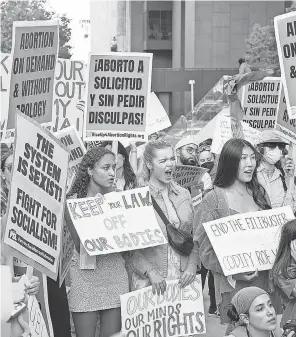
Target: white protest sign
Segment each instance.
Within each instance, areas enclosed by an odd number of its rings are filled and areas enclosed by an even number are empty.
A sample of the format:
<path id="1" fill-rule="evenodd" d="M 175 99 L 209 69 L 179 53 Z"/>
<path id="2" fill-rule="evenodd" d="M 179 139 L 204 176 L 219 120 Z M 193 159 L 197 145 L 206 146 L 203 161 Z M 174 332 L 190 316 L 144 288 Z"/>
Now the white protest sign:
<path id="1" fill-rule="evenodd" d="M 148 141 L 147 124 L 147 115 L 148 97 L 150 93 L 151 85 L 152 59 L 152 54 L 146 53 L 118 53 L 114 52 L 95 55 L 90 53 L 89 64 L 89 75 L 87 83 L 87 103 L 85 108 L 84 121 L 83 138 L 85 141 L 92 140 L 120 140 L 128 137 L 130 141 Z"/>
<path id="2" fill-rule="evenodd" d="M 84 247 L 89 255 L 100 255 L 146 248 L 164 244 L 167 242 L 158 224 L 152 204 L 149 187 L 144 187 L 137 189 L 107 194 L 105 198 L 97 197 L 67 200 L 68 209 L 72 220 L 81 241 Z"/>
<path id="3" fill-rule="evenodd" d="M 217 256 L 225 276 L 231 275 L 244 272 L 267 270 L 271 269 L 274 261 L 278 245 L 281 228 L 287 221 L 294 219 L 294 215 L 290 206 L 287 206 L 270 210 L 238 214 L 205 223 L 203 225 Z"/>
<path id="4" fill-rule="evenodd" d="M 68 176 L 68 187 L 70 186 L 73 179 L 74 178 L 77 171 L 80 163 L 82 159 L 86 152 L 85 146 L 84 145 L 77 133 L 76 129 L 72 126 L 70 126 L 55 133 L 55 137 L 61 141 L 69 151 L 70 153 L 69 161 Z"/>
<path id="5" fill-rule="evenodd" d="M 167 128 L 171 126 L 171 123 L 167 113 L 160 101 L 154 92 L 149 93 L 148 108 L 148 112 L 147 129 L 148 135 L 149 135 Z"/>
<path id="6" fill-rule="evenodd" d="M 121 300 L 122 332 L 126 337 L 145 337 L 149 336 L 154 337 L 172 336 L 176 337 L 181 336 L 186 336 L 206 333 L 206 326 L 202 290 L 201 278 L 199 274 L 194 281 L 188 286 L 184 288 L 180 288 L 177 280 L 167 281 L 167 287 L 166 292 L 162 295 L 153 294 L 151 286 L 132 292 L 120 296 Z"/>
<path id="7" fill-rule="evenodd" d="M 294 119 L 290 119 L 287 111 L 287 107 L 284 93 L 283 86 L 281 86 L 279 97 L 280 97 L 279 102 L 277 109 L 277 113 L 275 127 L 275 131 L 282 137 L 294 143 L 296 143 L 296 116 Z"/>
<path id="8" fill-rule="evenodd" d="M 222 149 L 224 145 L 228 140 L 232 138 L 231 121 L 230 116 L 226 115 L 218 116 L 216 124 L 211 148 L 211 152 L 216 154 L 220 154 Z M 242 122 L 243 129 L 244 135 L 245 140 L 249 141 L 254 146 L 258 144 L 260 140 L 261 131 L 250 127 L 248 123 Z"/>
<path id="9" fill-rule="evenodd" d="M 53 118 L 52 113 L 53 95 L 54 77 L 58 51 L 59 41 L 59 31 L 58 20 L 44 20 L 40 21 L 13 21 L 13 28 L 12 57 L 12 68 L 9 95 L 9 108 L 7 125 L 7 129 L 14 129 L 15 117 L 17 109 L 22 113 L 40 123 L 51 123 Z"/>
<path id="10" fill-rule="evenodd" d="M 44 319 L 41 312 L 38 302 L 35 296 L 29 296 L 28 306 L 29 316 L 29 325 L 31 336 L 32 337 L 49 337 Z"/>
<path id="11" fill-rule="evenodd" d="M 177 165 L 174 170 L 173 174 L 173 178 L 176 183 L 185 188 L 188 187 L 192 186 L 194 183 L 199 182 L 202 177 L 207 171 L 207 169 L 199 167 L 182 165 Z"/>
<path id="12" fill-rule="evenodd" d="M 296 118 L 296 94 L 295 96 L 296 88 L 296 13 L 294 12 L 283 14 L 274 18 L 275 33 L 281 71 L 281 75 L 283 80 L 284 91 L 286 99 L 287 107 L 288 114 L 290 119 Z"/>
<path id="13" fill-rule="evenodd" d="M 85 90 L 85 74 L 86 68 L 84 62 L 77 60 L 58 59 L 58 60 L 55 72 L 54 91 L 53 112 L 54 121 L 53 122 L 53 131 L 56 132 L 65 128 L 71 125 L 75 127 L 80 137 L 82 137 L 83 114 L 84 106 L 81 102 L 84 98 Z"/>
<path id="14" fill-rule="evenodd" d="M 41 127 L 38 123 L 18 112 L 16 120 L 16 139 L 10 192 L 9 199 L 8 220 L 4 236 L 4 242 L 16 250 L 13 255 L 42 272 L 53 279 L 57 278 L 61 242 L 62 228 L 69 156 L 67 150 L 45 129 Z"/>
<path id="15" fill-rule="evenodd" d="M 278 101 L 278 96 L 280 84 L 280 78 L 266 78 L 261 81 L 253 82 L 243 87 L 242 94 L 242 106 L 245 114 L 244 115 L 243 122 L 248 122 L 251 127 L 255 129 L 273 129 L 274 127 L 276 113 L 276 109 Z"/>
<path id="16" fill-rule="evenodd" d="M 195 210 L 196 210 L 196 207 L 201 203 L 202 199 L 202 192 L 199 193 L 199 194 L 192 198 L 192 203 Z"/>

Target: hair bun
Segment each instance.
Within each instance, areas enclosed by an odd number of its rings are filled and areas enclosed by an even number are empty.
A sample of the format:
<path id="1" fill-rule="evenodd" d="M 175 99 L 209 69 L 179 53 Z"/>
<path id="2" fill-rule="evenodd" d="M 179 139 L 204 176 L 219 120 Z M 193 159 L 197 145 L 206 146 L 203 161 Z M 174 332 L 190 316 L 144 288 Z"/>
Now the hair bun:
<path id="1" fill-rule="evenodd" d="M 231 305 L 227 306 L 228 310 L 227 311 L 227 316 L 232 320 L 230 321 L 238 322 L 240 318 L 239 317 L 238 313 L 235 307 L 233 306 L 235 305 L 229 304 Z"/>

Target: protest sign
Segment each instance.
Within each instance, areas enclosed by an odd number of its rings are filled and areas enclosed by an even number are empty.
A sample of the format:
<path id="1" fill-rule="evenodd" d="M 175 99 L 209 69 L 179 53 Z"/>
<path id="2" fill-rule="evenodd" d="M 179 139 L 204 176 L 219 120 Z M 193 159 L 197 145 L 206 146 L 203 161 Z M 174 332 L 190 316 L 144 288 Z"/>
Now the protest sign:
<path id="1" fill-rule="evenodd" d="M 182 165 L 177 165 L 173 173 L 173 178 L 176 183 L 185 188 L 188 187 L 192 186 L 194 183 L 199 182 L 202 177 L 207 171 L 207 169 L 199 167 Z"/>
<path id="2" fill-rule="evenodd" d="M 69 155 L 64 146 L 36 122 L 17 111 L 16 126 L 16 139 L 13 164 L 11 185 L 9 197 L 8 220 L 3 241 L 14 249 L 14 255 L 22 261 L 44 273 L 53 279 L 57 278 L 61 240 L 65 196 Z"/>
<path id="3" fill-rule="evenodd" d="M 279 103 L 277 109 L 276 121 L 275 126 L 275 131 L 282 137 L 294 143 L 296 143 L 296 116 L 294 119 L 290 119 L 287 111 L 287 107 L 284 92 L 282 85 L 281 87 L 279 97 Z"/>
<path id="4" fill-rule="evenodd" d="M 12 67 L 9 96 L 9 109 L 8 114 L 7 129 L 14 129 L 15 115 L 17 110 L 40 123 L 51 123 L 53 118 L 52 114 L 53 94 L 54 76 L 59 43 L 59 31 L 58 20 L 47 21 L 13 21 L 13 28 L 12 59 Z"/>
<path id="5" fill-rule="evenodd" d="M 288 114 L 290 119 L 296 118 L 296 98 L 295 94 L 296 90 L 296 26 L 296 13 L 294 12 L 283 14 L 274 18 L 275 33 L 281 71 L 281 75 L 283 80 L 284 92 L 286 100 Z"/>
<path id="6" fill-rule="evenodd" d="M 32 337 L 49 337 L 44 319 L 41 312 L 38 302 L 35 296 L 30 296 L 29 299 L 28 303 L 29 321 L 29 325 L 31 336 Z"/>
<path id="7" fill-rule="evenodd" d="M 10 72 L 11 68 L 11 64 L 12 58 L 11 60 L 10 54 L 5 53 L 1 53 L 0 55 L 1 63 L 0 71 L 1 69 L 0 76 L 1 108 L 0 122 L 1 124 L 1 135 L 0 139 L 4 138 L 6 130 L 7 116 L 8 114 L 9 96 Z"/>
<path id="8" fill-rule="evenodd" d="M 199 193 L 199 194 L 192 198 L 192 203 L 195 210 L 196 210 L 197 206 L 201 203 L 202 199 L 202 192 Z"/>
<path id="9" fill-rule="evenodd" d="M 217 118 L 212 144 L 211 147 L 211 152 L 215 154 L 220 154 L 222 149 L 224 145 L 228 140 L 232 138 L 231 120 L 229 115 L 222 115 Z M 242 122 L 244 136 L 245 140 L 249 141 L 253 146 L 257 145 L 260 141 L 260 137 L 261 131 L 250 127 L 248 123 Z"/>
<path id="10" fill-rule="evenodd" d="M 160 101 L 154 92 L 149 93 L 148 106 L 148 112 L 147 129 L 148 135 L 149 135 L 167 128 L 171 126 L 171 123 L 167 113 Z"/>
<path id="11" fill-rule="evenodd" d="M 278 245 L 281 228 L 287 221 L 294 219 L 294 215 L 290 206 L 287 206 L 270 210 L 238 214 L 205 223 L 203 225 L 217 256 L 225 276 L 233 275 L 238 273 L 247 272 L 258 270 L 267 270 L 271 269 L 274 261 Z"/>
<path id="12" fill-rule="evenodd" d="M 273 129 L 274 127 L 276 113 L 276 109 L 278 101 L 278 96 L 280 84 L 280 78 L 265 78 L 263 81 L 253 82 L 243 87 L 242 94 L 242 105 L 244 112 L 244 116 L 243 121 L 248 123 L 252 128 L 261 130 L 264 129 Z"/>
<path id="13" fill-rule="evenodd" d="M 87 85 L 87 103 L 85 108 L 83 132 L 83 137 L 85 141 L 92 140 L 120 140 L 123 138 L 128 138 L 132 141 L 148 141 L 147 126 L 147 117 L 148 95 L 150 94 L 151 82 L 152 60 L 152 54 L 146 53 L 106 53 L 97 55 L 90 54 L 89 63 L 89 75 Z"/>
<path id="14" fill-rule="evenodd" d="M 71 125 L 75 127 L 80 137 L 82 137 L 83 114 L 84 108 L 84 103 L 85 83 L 85 66 L 84 62 L 77 60 L 58 59 L 55 73 L 54 90 L 53 113 L 53 131 L 56 132 L 65 128 Z"/>
<path id="15" fill-rule="evenodd" d="M 100 255 L 145 248 L 165 244 L 166 240 L 158 224 L 152 204 L 149 186 L 122 192 L 111 193 L 107 194 L 104 198 L 100 196 L 89 198 L 67 200 L 68 209 L 72 220 L 81 241 L 84 247 L 89 255 Z"/>
<path id="16" fill-rule="evenodd" d="M 126 337 L 141 337 L 186 336 L 206 333 L 206 326 L 204 312 L 203 298 L 202 291 L 201 277 L 199 274 L 194 281 L 188 286 L 184 288 L 180 288 L 177 280 L 167 281 L 167 289 L 163 295 L 153 294 L 151 286 L 132 292 L 120 296 L 121 300 L 122 332 Z"/>
<path id="17" fill-rule="evenodd" d="M 71 186 L 72 181 L 78 169 L 80 163 L 86 151 L 85 147 L 78 134 L 76 130 L 72 125 L 56 133 L 55 136 L 58 139 L 63 143 L 68 150 L 70 154 L 69 160 L 68 177 L 68 184 L 67 182 L 68 187 Z"/>

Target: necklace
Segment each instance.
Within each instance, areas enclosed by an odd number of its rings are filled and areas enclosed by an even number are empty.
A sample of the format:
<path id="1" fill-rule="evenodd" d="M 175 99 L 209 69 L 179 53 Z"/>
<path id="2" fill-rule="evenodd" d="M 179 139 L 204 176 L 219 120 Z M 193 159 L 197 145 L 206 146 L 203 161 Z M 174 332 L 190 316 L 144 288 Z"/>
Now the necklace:
<path id="1" fill-rule="evenodd" d="M 231 189 L 235 191 L 241 196 L 244 196 L 244 193 L 241 192 L 234 188 Z"/>

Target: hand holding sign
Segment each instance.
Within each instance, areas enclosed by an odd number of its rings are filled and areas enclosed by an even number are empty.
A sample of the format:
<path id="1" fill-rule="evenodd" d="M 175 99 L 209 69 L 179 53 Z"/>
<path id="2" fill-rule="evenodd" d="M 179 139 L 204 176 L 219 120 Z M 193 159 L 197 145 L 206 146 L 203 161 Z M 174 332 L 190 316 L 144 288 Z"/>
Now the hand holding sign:
<path id="1" fill-rule="evenodd" d="M 152 286 L 152 290 L 153 294 L 156 294 L 156 292 L 158 296 L 166 291 L 166 281 L 155 269 L 151 269 L 147 274 L 149 278 L 150 282 Z"/>
<path id="2" fill-rule="evenodd" d="M 258 270 L 255 270 L 257 271 L 246 273 L 240 273 L 233 275 L 233 278 L 238 281 L 252 282 L 254 279 L 258 277 Z"/>

